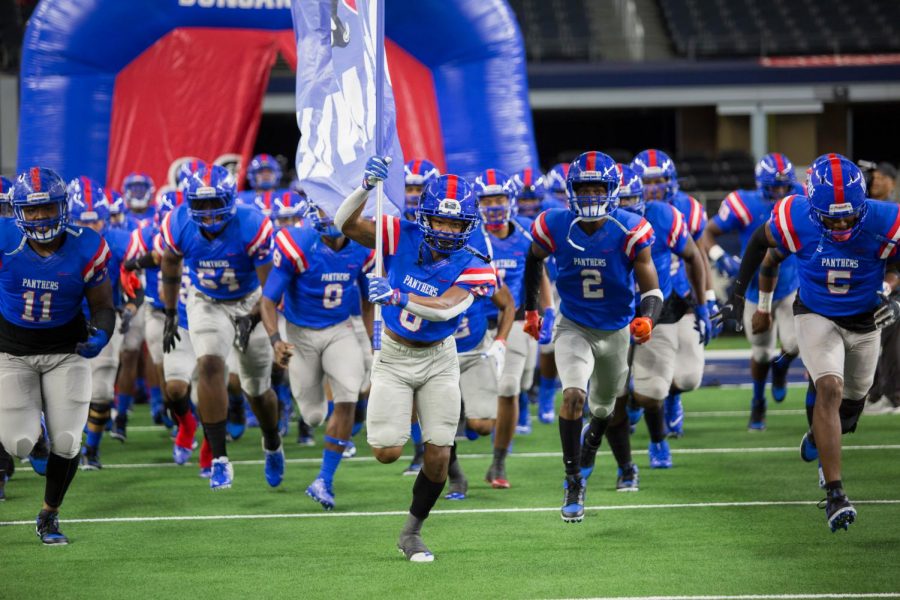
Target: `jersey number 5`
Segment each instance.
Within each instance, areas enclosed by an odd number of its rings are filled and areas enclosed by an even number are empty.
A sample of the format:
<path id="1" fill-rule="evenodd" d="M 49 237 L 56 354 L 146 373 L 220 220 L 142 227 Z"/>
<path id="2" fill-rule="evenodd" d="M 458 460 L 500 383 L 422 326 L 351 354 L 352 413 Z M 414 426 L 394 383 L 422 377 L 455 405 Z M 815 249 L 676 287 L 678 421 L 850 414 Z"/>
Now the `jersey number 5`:
<path id="1" fill-rule="evenodd" d="M 827 286 L 829 293 L 837 295 L 846 295 L 850 290 L 850 285 L 851 271 L 841 270 L 827 270 Z"/>
<path id="2" fill-rule="evenodd" d="M 605 296 L 602 287 L 602 277 L 600 271 L 596 269 L 583 269 L 580 274 L 583 280 L 582 285 L 583 297 L 587 299 L 601 299 Z"/>

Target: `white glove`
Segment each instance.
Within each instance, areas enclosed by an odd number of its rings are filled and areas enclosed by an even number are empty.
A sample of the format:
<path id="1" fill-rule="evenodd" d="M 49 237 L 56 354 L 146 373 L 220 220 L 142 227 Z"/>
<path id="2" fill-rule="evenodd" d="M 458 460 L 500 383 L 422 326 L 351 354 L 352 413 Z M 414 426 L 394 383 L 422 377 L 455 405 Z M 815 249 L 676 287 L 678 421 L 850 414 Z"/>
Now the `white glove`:
<path id="1" fill-rule="evenodd" d="M 506 344 L 505 340 L 498 339 L 493 341 L 485 355 L 488 359 L 492 360 L 497 373 L 498 381 L 502 374 L 504 369 L 505 363 Z"/>

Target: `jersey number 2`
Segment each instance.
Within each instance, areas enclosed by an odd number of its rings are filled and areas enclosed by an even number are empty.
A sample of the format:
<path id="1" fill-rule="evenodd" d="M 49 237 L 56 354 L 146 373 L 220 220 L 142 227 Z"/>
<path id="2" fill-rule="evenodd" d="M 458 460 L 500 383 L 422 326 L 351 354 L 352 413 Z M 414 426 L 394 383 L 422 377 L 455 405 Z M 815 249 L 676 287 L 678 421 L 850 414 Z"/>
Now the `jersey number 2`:
<path id="1" fill-rule="evenodd" d="M 30 322 L 45 322 L 51 319 L 50 313 L 52 297 L 52 293 L 48 292 L 43 294 L 37 299 L 42 305 L 40 317 L 36 320 L 33 314 L 34 309 L 35 291 L 26 291 L 22 295 L 25 301 L 24 310 L 22 316 L 22 320 Z"/>
<path id="2" fill-rule="evenodd" d="M 580 272 L 583 280 L 583 297 L 587 299 L 602 299 L 604 296 L 604 292 L 601 286 L 602 284 L 602 277 L 600 271 L 596 269 L 585 269 Z"/>

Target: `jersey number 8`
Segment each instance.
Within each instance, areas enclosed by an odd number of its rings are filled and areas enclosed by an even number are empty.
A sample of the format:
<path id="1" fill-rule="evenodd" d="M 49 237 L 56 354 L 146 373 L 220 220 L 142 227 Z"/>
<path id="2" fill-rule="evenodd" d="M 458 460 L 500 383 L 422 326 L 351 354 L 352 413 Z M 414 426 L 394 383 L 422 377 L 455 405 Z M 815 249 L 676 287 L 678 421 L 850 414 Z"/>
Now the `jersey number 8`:
<path id="1" fill-rule="evenodd" d="M 403 327 L 412 332 L 416 332 L 421 328 L 422 322 L 422 318 L 407 311 L 404 308 L 399 315 L 399 322 Z"/>
<path id="2" fill-rule="evenodd" d="M 329 309 L 337 307 L 341 305 L 343 290 L 343 286 L 338 283 L 333 283 L 325 285 L 323 299 L 323 306 Z"/>

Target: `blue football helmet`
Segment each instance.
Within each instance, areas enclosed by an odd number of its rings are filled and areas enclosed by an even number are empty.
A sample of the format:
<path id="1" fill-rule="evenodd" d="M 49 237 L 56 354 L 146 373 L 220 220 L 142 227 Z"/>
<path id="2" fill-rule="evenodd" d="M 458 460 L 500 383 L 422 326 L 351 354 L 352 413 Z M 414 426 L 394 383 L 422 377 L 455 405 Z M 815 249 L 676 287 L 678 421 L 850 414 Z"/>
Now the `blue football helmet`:
<path id="1" fill-rule="evenodd" d="M 123 195 L 128 209 L 135 211 L 141 212 L 148 208 L 154 196 L 155 189 L 155 185 L 151 177 L 145 173 L 133 172 L 126 176 L 123 182 Z"/>
<path id="2" fill-rule="evenodd" d="M 415 214 L 421 197 L 422 189 L 427 182 L 440 176 L 440 171 L 431 161 L 424 159 L 416 159 L 408 162 L 404 165 L 405 183 L 406 190 L 405 201 L 404 217 L 410 220 L 415 219 Z"/>
<path id="3" fill-rule="evenodd" d="M 280 164 L 272 155 L 264 153 L 254 156 L 251 161 L 247 171 L 247 177 L 252 189 L 262 191 L 273 189 L 277 187 L 282 177 L 282 170 Z M 268 170 L 270 173 L 263 173 Z"/>
<path id="4" fill-rule="evenodd" d="M 630 165 L 631 169 L 639 175 L 643 181 L 645 200 L 665 200 L 671 202 L 678 189 L 677 171 L 674 162 L 666 153 L 655 149 L 648 149 L 637 154 L 633 159 Z M 663 183 L 648 183 L 649 179 L 664 179 Z"/>
<path id="5" fill-rule="evenodd" d="M 570 164 L 568 163 L 557 163 L 549 170 L 545 176 L 545 182 L 548 190 L 554 197 L 558 201 L 563 204 L 568 204 L 566 181 Z"/>
<path id="6" fill-rule="evenodd" d="M 516 189 L 510 177 L 505 173 L 496 169 L 487 169 L 479 174 L 474 181 L 474 193 L 478 199 L 481 218 L 487 228 L 495 228 L 506 224 L 514 214 Z M 482 202 L 482 198 L 501 195 L 506 198 L 505 204 L 494 206 L 485 206 Z"/>
<path id="7" fill-rule="evenodd" d="M 166 191 L 157 198 L 157 219 L 161 222 L 164 217 L 170 212 L 185 202 L 185 191 Z"/>
<path id="8" fill-rule="evenodd" d="M 8 218 L 13 216 L 12 201 L 13 182 L 5 176 L 0 176 L 0 218 Z"/>
<path id="9" fill-rule="evenodd" d="M 627 165 L 619 163 L 620 180 L 619 197 L 620 205 L 623 209 L 638 214 L 643 215 L 645 211 L 645 204 L 643 196 L 643 182 L 639 175 Z"/>
<path id="10" fill-rule="evenodd" d="M 91 223 L 101 222 L 105 224 L 109 222 L 109 203 L 103 188 L 95 181 L 85 176 L 81 176 L 72 180 L 68 186 L 69 206 L 69 212 L 70 220 L 74 222 Z"/>
<path id="11" fill-rule="evenodd" d="M 792 193 L 796 187 L 797 181 L 793 166 L 789 159 L 783 153 L 769 153 L 762 158 L 755 168 L 755 178 L 757 187 L 765 200 L 775 202 Z"/>
<path id="12" fill-rule="evenodd" d="M 191 160 L 182 162 L 179 167 L 176 176 L 178 189 L 182 190 L 187 186 L 187 181 L 193 173 L 199 171 L 207 166 L 206 162 L 199 159 L 193 159 Z"/>
<path id="13" fill-rule="evenodd" d="M 427 245 L 437 252 L 447 254 L 462 250 L 466 245 L 479 220 L 478 202 L 471 185 L 462 178 L 455 175 L 443 175 L 428 181 L 425 185 L 416 214 L 417 223 Z M 463 226 L 460 232 L 449 232 L 436 230 L 432 225 L 432 221 L 435 217 L 463 222 Z"/>
<path id="14" fill-rule="evenodd" d="M 111 190 L 107 190 L 107 199 L 108 197 L 110 215 L 114 217 L 119 215 L 123 215 L 125 211 L 125 206 L 124 199 L 121 193 L 116 190 L 109 189 Z"/>
<path id="15" fill-rule="evenodd" d="M 589 151 L 580 155 L 571 163 L 567 178 L 567 188 L 570 210 L 583 220 L 588 221 L 593 221 L 601 219 L 611 214 L 618 206 L 618 196 L 620 184 L 619 170 L 614 159 L 604 153 L 596 151 Z M 606 194 L 584 194 L 579 191 L 587 184 L 603 184 L 606 188 Z"/>
<path id="16" fill-rule="evenodd" d="M 529 167 L 512 174 L 512 181 L 516 190 L 514 201 L 514 213 L 529 218 L 534 218 L 542 211 L 545 192 L 545 181 L 540 172 Z"/>
<path id="17" fill-rule="evenodd" d="M 858 234 L 865 220 L 867 212 L 867 203 L 865 178 L 858 166 L 844 157 L 833 154 L 819 157 L 813 163 L 808 173 L 807 186 L 807 194 L 809 198 L 810 216 L 823 235 L 836 242 L 847 242 Z M 833 229 L 828 221 L 838 219 L 856 217 L 854 222 L 849 229 Z"/>
<path id="18" fill-rule="evenodd" d="M 271 218 L 276 221 L 282 220 L 302 218 L 307 212 L 307 201 L 294 191 L 284 191 L 274 198 L 272 203 Z"/>
<path id="19" fill-rule="evenodd" d="M 329 215 L 311 200 L 308 204 L 308 209 L 306 215 L 313 227 L 320 235 L 333 238 L 340 238 L 343 234 L 340 229 L 335 225 L 333 217 Z"/>
<path id="20" fill-rule="evenodd" d="M 62 234 L 68 222 L 68 201 L 65 182 L 56 172 L 48 168 L 32 167 L 18 176 L 13 189 L 12 203 L 17 226 L 25 236 L 32 240 L 43 243 L 49 242 Z M 55 205 L 57 209 L 56 215 L 39 219 L 26 219 L 26 208 L 47 205 Z"/>
<path id="21" fill-rule="evenodd" d="M 198 227 L 209 233 L 216 234 L 223 230 L 236 213 L 235 192 L 235 179 L 226 168 L 218 165 L 212 165 L 194 173 L 189 180 L 185 192 L 191 218 L 197 223 Z M 219 206 L 211 208 L 210 204 Z"/>

